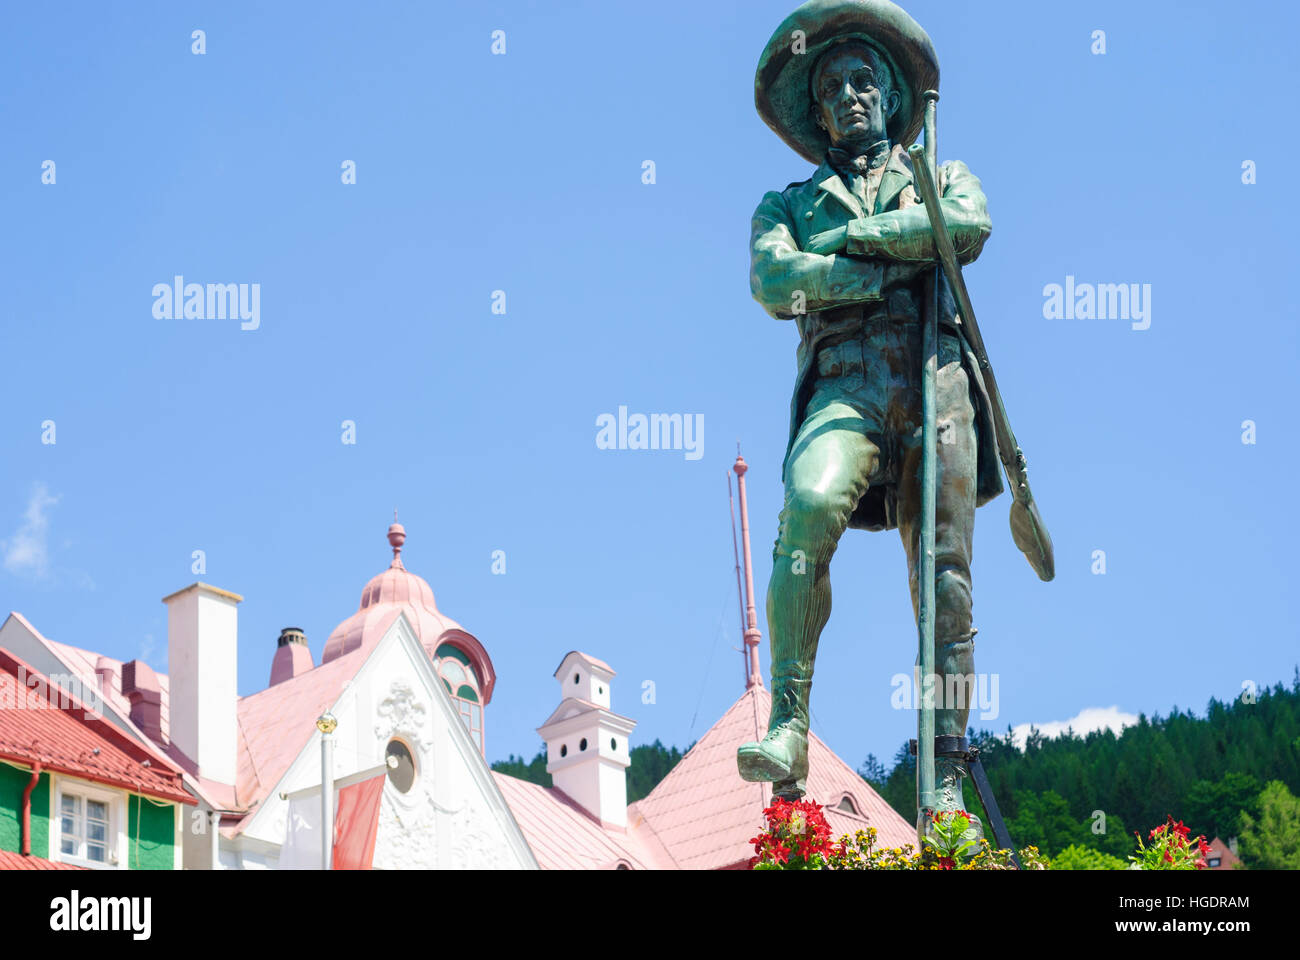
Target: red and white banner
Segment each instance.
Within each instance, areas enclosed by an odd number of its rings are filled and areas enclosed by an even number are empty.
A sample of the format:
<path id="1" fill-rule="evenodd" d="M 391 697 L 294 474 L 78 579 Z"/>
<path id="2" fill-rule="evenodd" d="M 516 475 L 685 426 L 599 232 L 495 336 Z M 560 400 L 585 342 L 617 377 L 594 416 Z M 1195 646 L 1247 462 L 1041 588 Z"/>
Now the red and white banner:
<path id="1" fill-rule="evenodd" d="M 380 774 L 368 779 L 337 790 L 333 852 L 333 869 L 372 869 L 381 797 L 387 775 Z"/>
<path id="2" fill-rule="evenodd" d="M 372 869 L 380 806 L 387 773 L 381 772 L 335 789 L 334 809 L 333 869 Z M 297 792 L 290 797 L 286 823 L 286 834 L 279 860 L 279 869 L 321 869 L 321 795 L 319 786 Z"/>

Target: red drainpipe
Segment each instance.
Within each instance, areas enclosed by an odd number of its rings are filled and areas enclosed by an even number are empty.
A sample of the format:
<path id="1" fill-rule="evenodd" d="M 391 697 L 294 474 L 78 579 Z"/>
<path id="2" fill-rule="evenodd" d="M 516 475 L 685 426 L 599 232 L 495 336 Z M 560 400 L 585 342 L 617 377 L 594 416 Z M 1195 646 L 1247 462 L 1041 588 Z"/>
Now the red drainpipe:
<path id="1" fill-rule="evenodd" d="M 30 856 L 31 852 L 31 795 L 39 780 L 42 768 L 40 761 L 36 761 L 33 766 L 32 777 L 25 789 L 22 798 L 22 823 L 21 856 Z"/>

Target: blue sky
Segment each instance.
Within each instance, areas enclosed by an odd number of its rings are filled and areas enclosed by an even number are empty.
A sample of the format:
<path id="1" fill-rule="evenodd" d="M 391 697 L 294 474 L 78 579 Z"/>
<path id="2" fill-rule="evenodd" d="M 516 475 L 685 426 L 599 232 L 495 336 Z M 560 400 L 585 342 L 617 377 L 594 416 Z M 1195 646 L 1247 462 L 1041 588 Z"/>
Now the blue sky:
<path id="1" fill-rule="evenodd" d="M 441 609 L 483 640 L 501 676 L 487 719 L 488 758 L 534 753 L 558 691 L 550 675 L 566 650 L 584 649 L 615 666 L 614 707 L 639 721 L 634 741 L 692 742 L 744 688 L 724 475 L 740 441 L 747 460 L 759 611 L 772 560 L 797 332 L 760 310 L 748 293 L 748 220 L 761 195 L 812 172 L 759 121 L 752 103 L 753 65 L 792 0 L 701 3 L 496 3 L 7 5 L 0 12 L 0 201 L 5 295 L 0 305 L 0 611 L 19 610 L 50 638 L 166 667 L 165 595 L 193 581 L 191 551 L 206 551 L 205 581 L 240 593 L 240 692 L 263 688 L 280 627 L 303 626 L 315 655 L 390 556 L 383 536 L 395 505 L 407 530 L 406 565 L 430 581 Z M 1298 468 L 1292 393 L 1297 348 L 1286 166 L 1298 146 L 1284 98 L 1295 88 L 1293 8 L 1268 3 L 908 4 L 941 56 L 940 160 L 962 158 L 984 182 L 994 233 L 966 278 L 1057 554 L 1057 580 L 1040 584 L 1009 539 L 1006 495 L 978 512 L 974 573 L 977 670 L 999 674 L 999 715 L 987 727 L 1064 721 L 1092 707 L 1161 714 L 1290 678 L 1300 646 L 1286 578 L 1298 532 L 1288 479 Z M 891 755 L 914 730 L 914 714 L 890 708 L 891 677 L 911 670 L 916 636 L 898 535 L 849 531 L 833 565 L 834 610 L 818 656 L 813 728 L 850 763 Z M 155 319 L 151 289 L 178 274 L 193 282 L 260 283 L 260 328 L 246 332 L 236 320 Z M 704 453 L 597 450 L 596 418 L 618 409 L 703 415 Z M 1151 284 L 1151 321 L 1044 319 L 1044 287 L 1077 282 Z M 192 30 L 206 31 L 206 54 L 191 53 Z M 506 314 L 492 314 L 492 291 L 506 291 Z M 506 575 L 492 575 L 494 550 L 506 551 Z M 496 29 L 506 31 L 506 55 L 490 53 Z M 341 443 L 343 420 L 356 422 L 356 444 Z M 346 160 L 356 162 L 356 185 L 339 182 Z M 41 443 L 44 420 L 56 422 L 56 444 Z M 41 183 L 43 161 L 55 160 L 56 183 Z M 655 703 L 641 703 L 642 681 L 655 681 Z"/>

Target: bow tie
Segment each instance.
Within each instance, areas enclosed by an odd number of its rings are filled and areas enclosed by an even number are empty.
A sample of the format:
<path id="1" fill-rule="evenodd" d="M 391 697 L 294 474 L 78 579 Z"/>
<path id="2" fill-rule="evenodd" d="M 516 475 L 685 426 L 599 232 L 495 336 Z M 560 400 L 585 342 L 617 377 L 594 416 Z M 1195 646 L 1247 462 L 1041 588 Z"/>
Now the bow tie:
<path id="1" fill-rule="evenodd" d="M 838 147 L 828 148 L 828 162 L 839 173 L 866 176 L 873 170 L 885 164 L 890 156 L 890 145 L 888 140 L 881 140 L 869 147 L 865 152 L 856 155 L 852 152 Z"/>

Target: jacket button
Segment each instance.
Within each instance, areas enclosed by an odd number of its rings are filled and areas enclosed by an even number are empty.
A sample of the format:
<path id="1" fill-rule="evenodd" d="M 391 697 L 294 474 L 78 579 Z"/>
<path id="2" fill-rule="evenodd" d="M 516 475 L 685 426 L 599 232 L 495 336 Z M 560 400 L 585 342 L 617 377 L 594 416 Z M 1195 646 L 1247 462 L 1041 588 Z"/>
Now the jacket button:
<path id="1" fill-rule="evenodd" d="M 804 219 L 809 221 L 813 219 L 814 215 L 813 211 L 810 210 L 805 212 Z"/>

